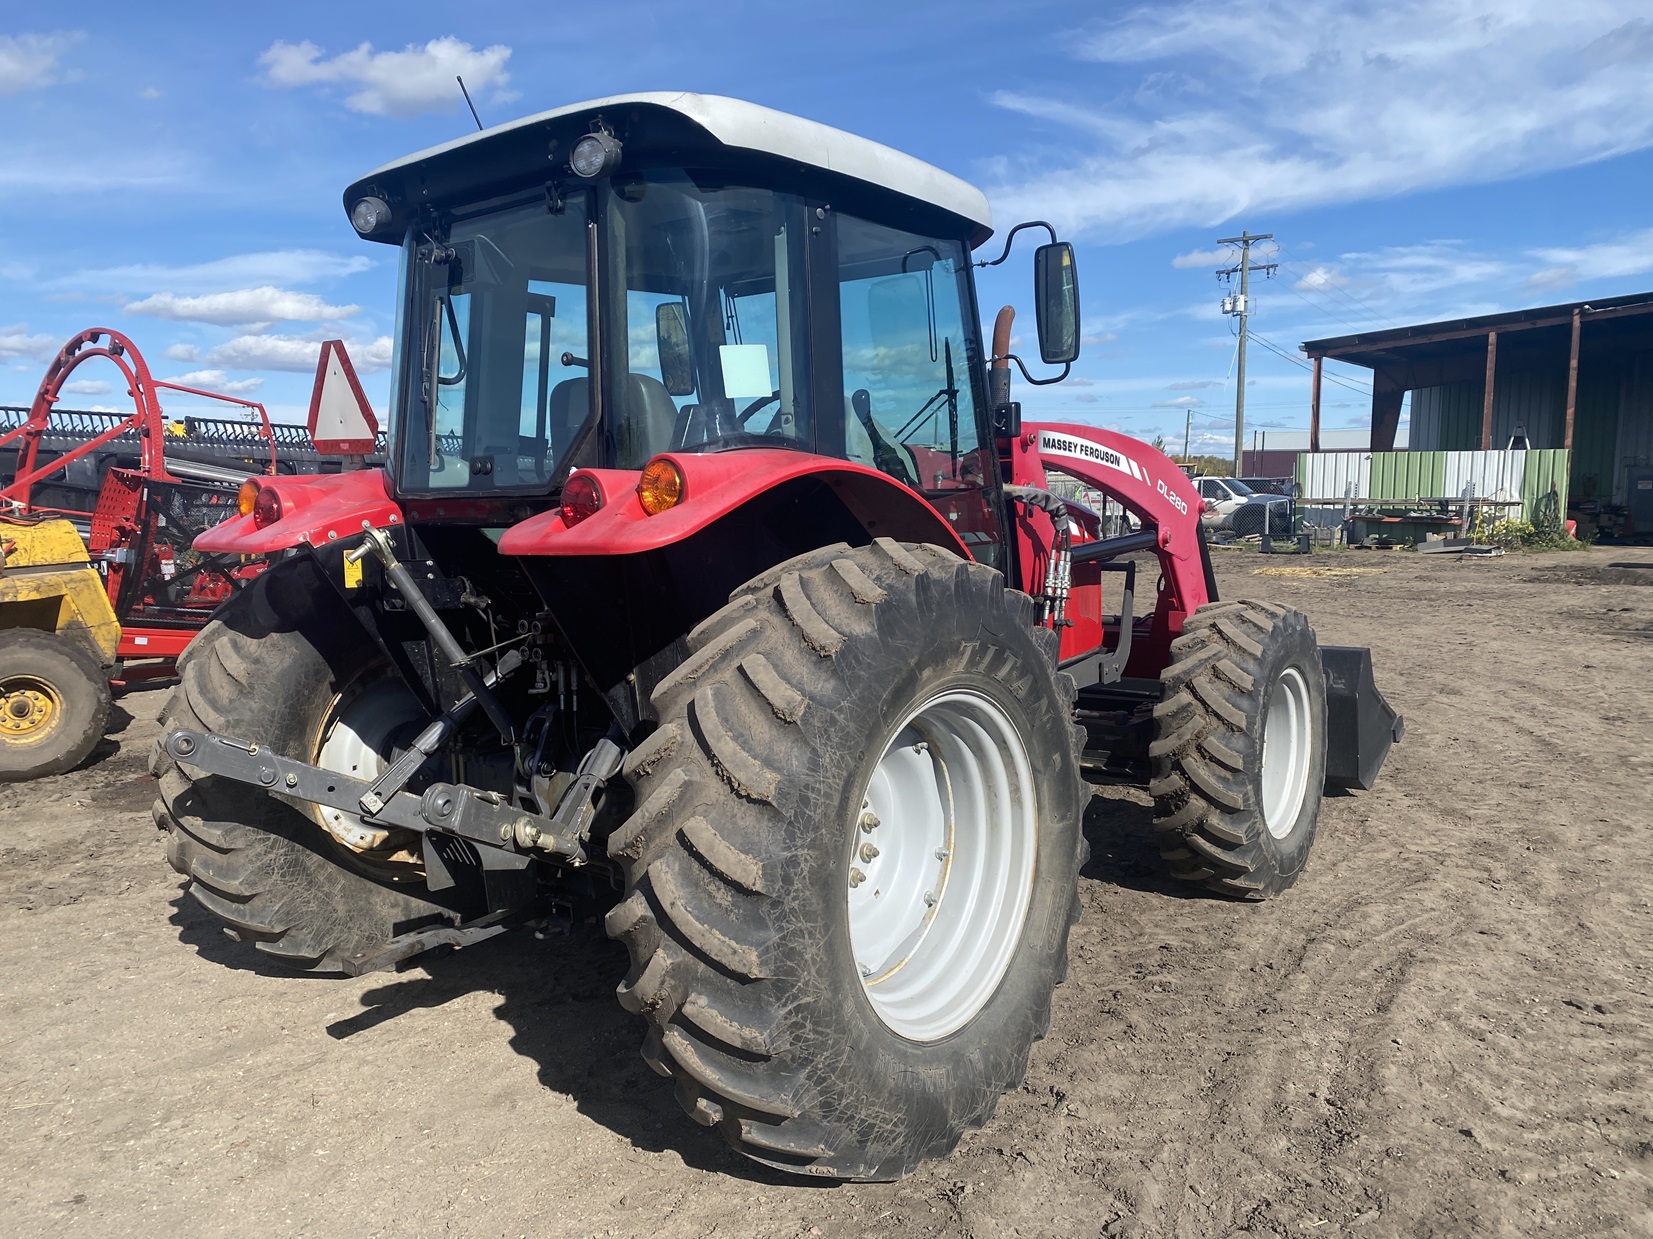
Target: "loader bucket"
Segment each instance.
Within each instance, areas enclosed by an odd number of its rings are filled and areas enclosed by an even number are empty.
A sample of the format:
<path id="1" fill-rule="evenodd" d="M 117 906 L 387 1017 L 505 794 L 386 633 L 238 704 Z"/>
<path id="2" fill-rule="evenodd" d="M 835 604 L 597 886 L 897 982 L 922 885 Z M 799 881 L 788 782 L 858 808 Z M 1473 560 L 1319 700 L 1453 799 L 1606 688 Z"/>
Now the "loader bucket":
<path id="1" fill-rule="evenodd" d="M 1326 783 L 1327 787 L 1371 789 L 1392 747 L 1404 735 L 1404 720 L 1392 709 L 1374 683 L 1370 650 L 1364 647 L 1322 646 L 1320 650 L 1327 682 L 1327 745 Z"/>

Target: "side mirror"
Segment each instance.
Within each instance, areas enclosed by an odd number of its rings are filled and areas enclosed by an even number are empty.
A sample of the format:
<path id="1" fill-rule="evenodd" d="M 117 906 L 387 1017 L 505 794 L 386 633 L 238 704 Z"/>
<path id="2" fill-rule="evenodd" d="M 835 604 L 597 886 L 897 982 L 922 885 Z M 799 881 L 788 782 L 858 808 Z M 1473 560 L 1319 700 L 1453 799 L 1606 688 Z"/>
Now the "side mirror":
<path id="1" fill-rule="evenodd" d="M 1076 267 L 1071 243 L 1054 242 L 1038 247 L 1034 257 L 1036 319 L 1041 357 L 1045 364 L 1065 365 L 1077 360 L 1080 351 L 1079 310 Z"/>
<path id="2" fill-rule="evenodd" d="M 686 307 L 680 302 L 665 302 L 656 307 L 657 352 L 663 383 L 668 393 L 674 397 L 694 394 L 696 387 L 692 358 L 689 345 Z"/>

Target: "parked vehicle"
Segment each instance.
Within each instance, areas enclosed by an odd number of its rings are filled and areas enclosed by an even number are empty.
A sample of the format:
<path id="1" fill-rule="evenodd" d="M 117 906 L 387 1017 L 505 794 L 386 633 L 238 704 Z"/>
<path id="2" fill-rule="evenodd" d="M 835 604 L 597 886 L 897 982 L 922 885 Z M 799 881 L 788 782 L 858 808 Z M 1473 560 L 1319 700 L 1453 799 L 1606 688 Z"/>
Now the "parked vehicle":
<path id="1" fill-rule="evenodd" d="M 600 910 L 631 958 L 617 996 L 644 1024 L 643 1057 L 675 1083 L 682 1108 L 749 1157 L 794 1174 L 895 1179 L 988 1120 L 1047 1029 L 1086 853 L 1081 763 L 1110 763 L 1147 779 L 1169 871 L 1207 892 L 1258 900 L 1290 888 L 1306 863 L 1325 785 L 1371 785 L 1399 724 L 1372 684 L 1368 652 L 1319 646 L 1306 616 L 1271 603 L 1217 600 L 1194 488 L 1158 450 L 1095 426 L 1025 423 L 1011 394 L 1010 309 L 983 347 L 972 269 L 993 228 L 985 197 L 939 169 L 852 135 L 732 99 L 666 93 L 619 96 L 534 115 L 383 165 L 345 191 L 348 218 L 367 240 L 400 247 L 402 274 L 387 468 L 332 476 L 259 478 L 252 509 L 196 539 L 203 552 L 282 555 L 186 651 L 155 761 L 169 857 L 198 903 L 267 955 L 299 969 L 357 973 L 490 936 L 552 902 Z M 1033 261 L 1040 360 L 1070 366 L 1081 340 L 1075 255 L 1047 224 L 1021 224 L 1006 234 L 1002 262 L 1023 230 L 1049 233 Z M 1141 527 L 1113 538 L 1046 484 L 1063 473 L 1128 509 Z"/>
<path id="2" fill-rule="evenodd" d="M 1293 532 L 1294 505 L 1289 497 L 1276 494 L 1256 492 L 1244 479 L 1205 476 L 1194 479 L 1204 505 L 1201 515 L 1202 526 L 1209 532 L 1221 531 L 1243 536 L 1267 533 L 1276 537 L 1290 537 Z"/>

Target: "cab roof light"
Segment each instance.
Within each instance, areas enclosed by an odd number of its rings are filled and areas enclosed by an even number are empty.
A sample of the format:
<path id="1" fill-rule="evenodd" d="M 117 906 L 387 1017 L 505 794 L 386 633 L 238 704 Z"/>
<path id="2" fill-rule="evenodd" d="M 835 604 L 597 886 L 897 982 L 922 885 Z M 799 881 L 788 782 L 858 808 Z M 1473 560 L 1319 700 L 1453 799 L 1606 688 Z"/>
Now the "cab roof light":
<path id="1" fill-rule="evenodd" d="M 588 181 L 610 173 L 620 164 L 621 146 L 617 140 L 603 132 L 593 132 L 579 139 L 575 144 L 570 154 L 569 167 L 577 175 Z"/>

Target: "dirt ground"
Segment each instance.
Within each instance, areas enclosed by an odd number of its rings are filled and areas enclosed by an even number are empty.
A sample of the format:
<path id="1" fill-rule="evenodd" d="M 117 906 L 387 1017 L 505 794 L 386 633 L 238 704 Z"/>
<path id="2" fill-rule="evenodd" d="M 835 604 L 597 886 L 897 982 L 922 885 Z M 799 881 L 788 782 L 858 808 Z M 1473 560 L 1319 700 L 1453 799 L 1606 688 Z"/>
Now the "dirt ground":
<path id="1" fill-rule="evenodd" d="M 1308 873 L 1286 897 L 1255 907 L 1184 895 L 1158 874 L 1144 791 L 1100 787 L 1086 822 L 1093 845 L 1070 974 L 1024 1086 L 950 1157 L 895 1185 L 816 1185 L 770 1176 L 688 1121 L 636 1053 L 642 1029 L 612 998 L 624 954 L 599 934 L 510 935 L 408 970 L 349 980 L 282 975 L 225 935 L 181 893 L 150 819 L 146 764 L 164 691 L 127 696 L 124 728 L 83 771 L 0 792 L 0 1227 L 12 1235 L 504 1236 L 1215 1235 L 1653 1235 L 1653 708 L 1653 567 L 1653 552 L 1622 549 L 1472 562 L 1381 552 L 1316 555 L 1306 578 L 1295 559 L 1221 553 L 1222 590 L 1302 607 L 1325 641 L 1372 646 L 1381 686 L 1409 725 L 1376 790 L 1327 800 Z"/>

